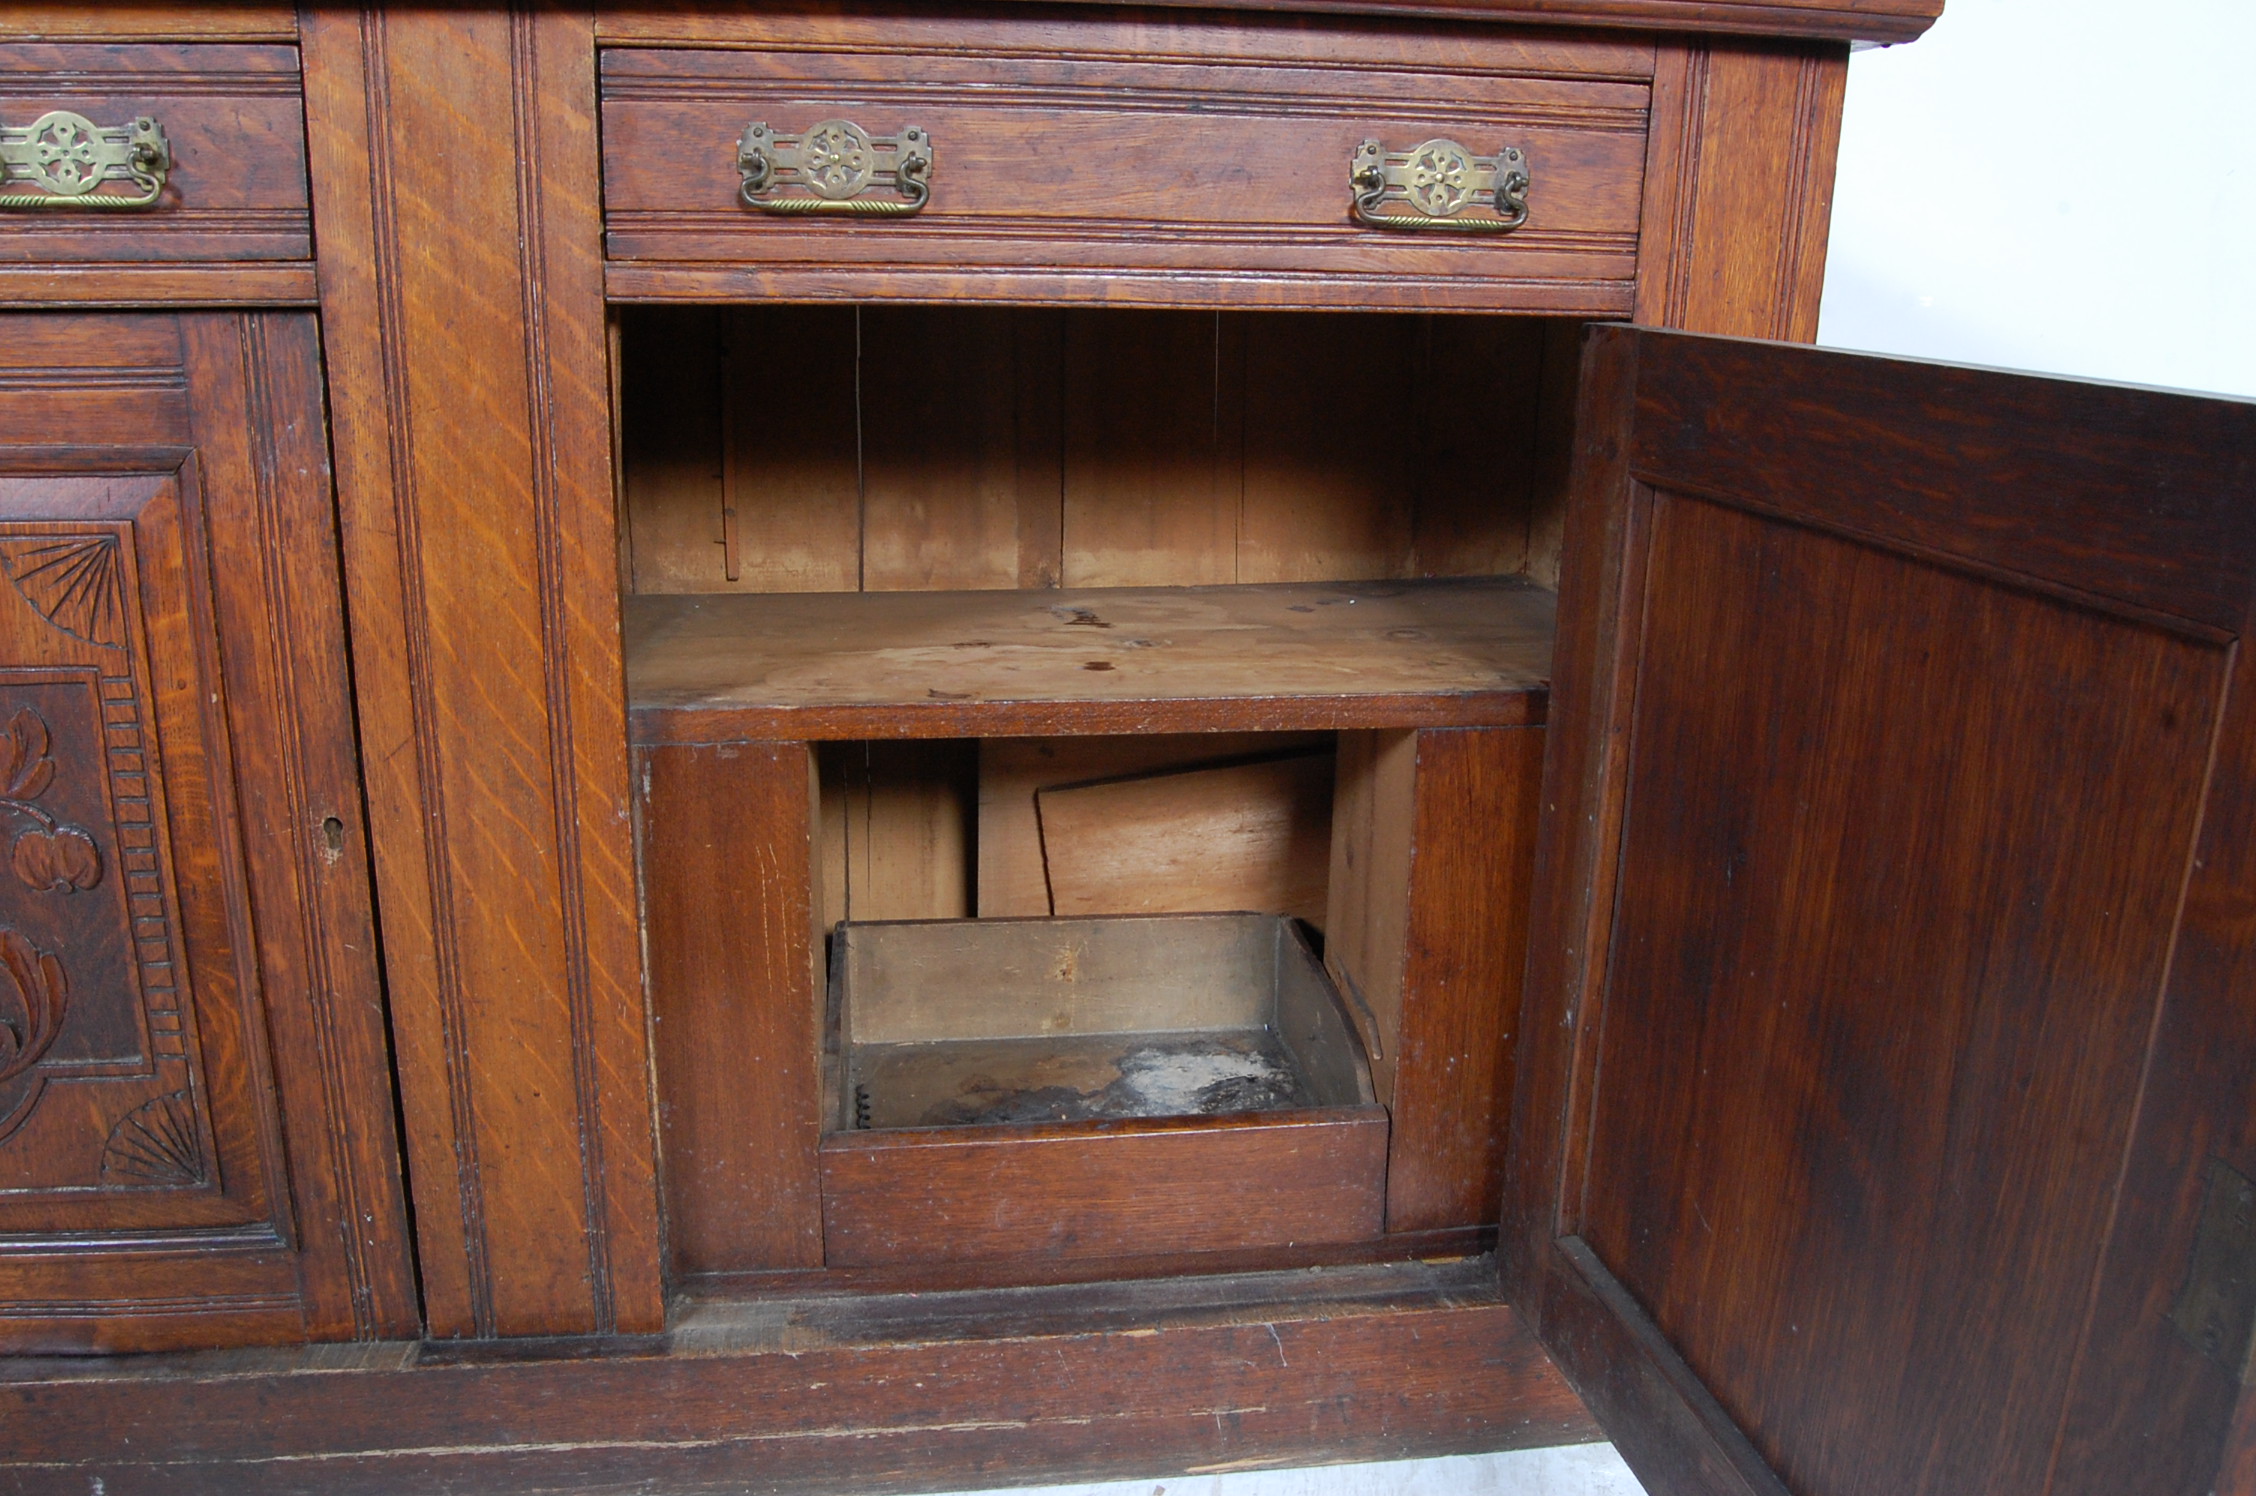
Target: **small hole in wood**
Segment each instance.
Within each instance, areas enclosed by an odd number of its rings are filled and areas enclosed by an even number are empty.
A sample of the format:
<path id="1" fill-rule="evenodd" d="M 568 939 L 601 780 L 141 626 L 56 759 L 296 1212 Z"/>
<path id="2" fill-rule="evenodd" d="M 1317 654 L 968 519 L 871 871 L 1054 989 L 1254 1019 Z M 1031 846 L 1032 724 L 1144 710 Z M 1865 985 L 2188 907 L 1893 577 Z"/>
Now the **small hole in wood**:
<path id="1" fill-rule="evenodd" d="M 325 855 L 332 864 L 341 857 L 344 849 L 344 824 L 340 818 L 332 815 L 324 818 L 321 823 L 321 835 Z"/>
<path id="2" fill-rule="evenodd" d="M 1087 661 L 1082 668 L 1087 671 L 1112 671 L 1115 667 L 1110 661 Z"/>

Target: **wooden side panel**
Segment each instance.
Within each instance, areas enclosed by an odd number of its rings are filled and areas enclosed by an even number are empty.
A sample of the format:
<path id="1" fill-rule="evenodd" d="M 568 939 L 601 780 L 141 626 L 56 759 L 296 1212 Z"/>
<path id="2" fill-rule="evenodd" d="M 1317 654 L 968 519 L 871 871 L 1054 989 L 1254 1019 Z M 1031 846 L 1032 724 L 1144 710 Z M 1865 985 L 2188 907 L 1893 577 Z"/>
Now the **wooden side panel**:
<path id="1" fill-rule="evenodd" d="M 713 586 L 726 579 L 727 532 L 724 441 L 726 317 L 708 308 L 664 308 L 620 319 L 619 404 L 624 586 L 635 593 L 659 593 Z M 748 550 L 764 560 L 776 554 L 745 535 L 740 516 L 736 538 L 740 567 Z"/>
<path id="2" fill-rule="evenodd" d="M 975 899 L 977 744 L 946 739 L 936 741 L 823 743 L 818 749 L 822 888 L 819 923 L 826 932 L 842 920 L 952 919 L 972 917 Z"/>
<path id="3" fill-rule="evenodd" d="M 1404 960 L 1411 906 L 1411 862 L 1416 821 L 1417 734 L 1413 730 L 1344 732 L 1339 735 L 1323 958 L 1358 1028 L 1369 1059 L 1377 1100 L 1391 1106 L 1401 1045 Z"/>
<path id="4" fill-rule="evenodd" d="M 0 925 L 0 1342 L 11 1350 L 112 1351 L 411 1333 L 416 1322 L 363 843 L 314 327 L 303 314 L 9 319 L 0 348 L 0 752 L 0 838 L 7 850 Z"/>
<path id="5" fill-rule="evenodd" d="M 2248 961 L 2246 867 L 2223 847 L 2244 834 L 2245 654 L 2235 642 L 2256 578 L 2256 413 L 2244 404 L 1609 330 L 1590 349 L 1567 580 L 1513 1178 L 1512 1269 L 1570 1370 L 1649 1483 L 1693 1492 L 2208 1492 L 2233 1418 L 2241 1351 L 2211 1356 L 2169 1327 L 2165 1307 L 2183 1286 L 2209 1157 L 2247 1165 L 2250 1023 L 2225 974 Z"/>
<path id="6" fill-rule="evenodd" d="M 824 1139 L 821 1155 L 825 1247 L 830 1265 L 1036 1260 L 1215 1251 L 1368 1240 L 1383 1229 L 1388 1120 L 1384 1108 L 1370 1106 L 1181 1123 L 1157 1122 L 836 1133 Z"/>
<path id="7" fill-rule="evenodd" d="M 737 744 L 647 749 L 639 758 L 638 813 L 670 1266 L 675 1273 L 821 1267 L 822 1237 L 816 1162 L 823 947 L 815 916 L 816 852 L 811 754 L 805 744 Z"/>
<path id="8" fill-rule="evenodd" d="M 597 211 L 593 36 L 588 17 L 553 13 L 380 10 L 306 15 L 312 174 L 323 203 L 322 285 L 360 705 L 392 1006 L 430 1329 L 442 1336 L 653 1329 L 661 1319 L 657 1195 L 632 872 Z M 460 182 L 488 183 L 472 210 Z"/>
<path id="9" fill-rule="evenodd" d="M 1325 958 L 1372 1050 L 1373 1083 L 1394 1117 L 1386 1197 L 1390 1233 L 1467 1226 L 1494 1220 L 1499 1210 L 1531 882 L 1543 743 L 1542 732 L 1517 729 L 1430 730 L 1342 734 Z"/>
<path id="10" fill-rule="evenodd" d="M 1699 38 L 1662 48 L 1655 83 L 1634 318 L 1638 323 L 1718 334 L 1809 342 L 1816 337 L 1847 69 L 1847 49 L 1829 44 L 1738 43 Z"/>
<path id="11" fill-rule="evenodd" d="M 1479 1224 L 1496 1220 L 1500 1205 L 1534 856 L 1544 733 L 1528 729 L 1427 730 L 1416 733 L 1415 801 L 1402 967 L 1402 1015 L 1393 1089 L 1387 1220 L 1390 1233 Z"/>

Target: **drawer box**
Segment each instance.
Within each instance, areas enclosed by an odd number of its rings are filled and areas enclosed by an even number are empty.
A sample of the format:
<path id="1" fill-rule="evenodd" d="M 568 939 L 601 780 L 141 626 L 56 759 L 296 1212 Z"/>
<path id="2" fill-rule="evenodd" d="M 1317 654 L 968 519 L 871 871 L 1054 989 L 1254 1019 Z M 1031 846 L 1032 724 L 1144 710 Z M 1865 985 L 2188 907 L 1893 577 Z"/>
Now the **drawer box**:
<path id="1" fill-rule="evenodd" d="M 1330 981 L 1291 921 L 1267 914 L 842 923 L 833 944 L 825 1136 L 821 1151 L 825 1260 L 832 1265 L 1129 1256 L 1365 1240 L 1381 1234 L 1388 1120 L 1374 1100 L 1367 1062 Z"/>
<path id="2" fill-rule="evenodd" d="M 64 206 L 0 208 L 0 264 L 308 261 L 311 255 L 303 98 L 297 48 L 281 45 L 139 43 L 128 45 L 14 43 L 0 50 L 0 124 L 12 139 L 52 113 L 67 112 L 105 130 L 150 118 L 161 130 L 171 157 L 161 190 L 149 206 L 106 210 Z M 41 199 L 56 197 L 13 167 L 0 193 Z"/>
<path id="3" fill-rule="evenodd" d="M 695 294 L 813 299 L 870 297 L 1298 306 L 1453 306 L 1618 316 L 1631 310 L 1651 88 L 1652 49 L 1573 39 L 1494 41 L 1472 33 L 1367 63 L 1291 56 L 1196 55 L 1197 27 L 1168 27 L 1157 55 L 1015 56 L 1006 35 L 992 53 L 946 52 L 906 27 L 893 39 L 857 31 L 829 48 L 803 40 L 791 49 L 607 48 L 602 59 L 603 161 L 611 293 L 626 300 Z M 915 126 L 931 144 L 930 201 L 913 216 L 884 219 L 762 213 L 738 199 L 737 141 L 753 121 L 785 136 L 842 119 L 881 139 Z M 1367 138 L 1397 152 L 1444 137 L 1483 157 L 1517 147 L 1530 173 L 1527 223 L 1512 233 L 1382 230 L 1352 216 L 1351 158 Z"/>

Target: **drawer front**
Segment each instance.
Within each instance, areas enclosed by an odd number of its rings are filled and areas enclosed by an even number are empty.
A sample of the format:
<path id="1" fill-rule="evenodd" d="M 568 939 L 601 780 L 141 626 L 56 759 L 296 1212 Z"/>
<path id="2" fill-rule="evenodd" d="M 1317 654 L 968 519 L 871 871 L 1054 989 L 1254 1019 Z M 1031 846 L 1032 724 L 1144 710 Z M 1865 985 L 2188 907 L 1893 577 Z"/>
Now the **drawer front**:
<path id="1" fill-rule="evenodd" d="M 297 49 L 284 45 L 130 43 L 126 44 L 12 44 L 0 50 L 0 148 L 10 160 L 0 208 L 0 265 L 306 260 L 311 254 L 301 77 Z M 138 196 L 135 182 L 121 170 L 86 194 L 53 191 L 51 183 L 100 164 L 101 141 L 86 147 L 77 124 L 65 118 L 29 139 L 33 126 L 71 115 L 107 135 L 147 118 L 161 131 L 168 160 L 153 199 L 139 206 L 92 206 L 96 199 Z M 39 177 L 40 165 L 79 151 L 79 165 Z"/>
<path id="2" fill-rule="evenodd" d="M 874 35 L 793 50 L 607 49 L 603 59 L 603 146 L 612 293 L 632 298 L 723 294 L 1075 300 L 1135 304 L 1479 307 L 1608 316 L 1630 310 L 1651 89 L 1651 51 L 1608 42 L 1485 42 L 1474 32 L 1426 57 L 1406 48 L 1382 65 L 1282 57 L 1221 61 L 1189 55 L 1058 56 L 999 44 L 974 50 L 898 45 Z M 915 127 L 931 143 L 930 198 L 913 216 L 772 215 L 739 198 L 738 139 L 754 121 L 793 135 L 842 119 L 883 140 Z M 1357 221 L 1350 164 L 1366 139 L 1396 153 L 1440 137 L 1483 157 L 1518 149 L 1529 176 L 1526 223 L 1507 234 L 1475 226 L 1496 216 L 1478 204 L 1457 220 L 1411 231 Z M 903 195 L 883 182 L 868 196 L 898 201 Z"/>

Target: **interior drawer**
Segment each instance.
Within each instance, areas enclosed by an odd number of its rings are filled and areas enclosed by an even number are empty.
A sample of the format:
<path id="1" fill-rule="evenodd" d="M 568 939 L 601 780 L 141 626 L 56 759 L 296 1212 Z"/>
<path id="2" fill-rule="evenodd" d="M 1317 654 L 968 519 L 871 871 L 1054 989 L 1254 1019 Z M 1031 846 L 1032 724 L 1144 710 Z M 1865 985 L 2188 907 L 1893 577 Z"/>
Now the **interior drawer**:
<path id="1" fill-rule="evenodd" d="M 0 50 L 0 158 L 7 160 L 0 210 L 0 263 L 269 261 L 311 258 L 303 100 L 298 49 L 287 45 L 151 44 L 12 44 Z M 157 174 L 140 181 L 110 158 L 132 146 L 135 121 L 152 121 L 166 156 L 160 184 L 147 204 L 94 206 L 99 199 L 138 199 Z M 87 191 L 74 191 L 89 170 L 106 174 Z"/>
<path id="2" fill-rule="evenodd" d="M 976 56 L 859 35 L 833 49 L 607 48 L 602 59 L 603 157 L 611 294 L 627 300 L 692 295 L 1102 301 L 1114 304 L 1469 307 L 1606 316 L 1630 311 L 1650 98 L 1651 51 L 1606 42 L 1501 40 L 1467 31 L 1439 50 L 1366 63 L 1299 56 L 1225 60 L 1191 54 L 1052 56 L 1013 53 L 1006 38 Z M 929 200 L 913 215 L 882 218 L 827 212 L 775 215 L 740 198 L 739 139 L 755 121 L 789 137 L 844 120 L 881 142 L 914 127 L 930 145 Z M 1526 222 L 1509 233 L 1482 231 L 1489 199 L 1479 192 L 1444 225 L 1407 231 L 1361 223 L 1352 211 L 1351 160 L 1368 139 L 1397 154 L 1440 138 L 1485 158 L 1516 148 L 1529 175 Z M 882 176 L 863 196 L 899 201 Z"/>
<path id="3" fill-rule="evenodd" d="M 1368 1063 L 1330 980 L 1291 921 L 1275 915 L 1227 914 L 842 923 L 833 941 L 825 1137 L 821 1157 L 825 1261 L 833 1266 L 1146 1255 L 1375 1239 L 1382 1231 L 1388 1117 L 1374 1099 Z"/>

